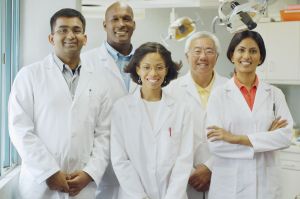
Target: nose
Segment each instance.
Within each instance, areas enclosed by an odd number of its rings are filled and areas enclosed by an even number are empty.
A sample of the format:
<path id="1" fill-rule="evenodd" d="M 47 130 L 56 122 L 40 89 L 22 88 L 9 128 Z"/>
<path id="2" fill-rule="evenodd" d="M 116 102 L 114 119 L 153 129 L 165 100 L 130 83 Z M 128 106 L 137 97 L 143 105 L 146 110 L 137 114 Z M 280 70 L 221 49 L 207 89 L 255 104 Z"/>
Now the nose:
<path id="1" fill-rule="evenodd" d="M 68 38 L 75 38 L 75 35 L 73 31 L 71 30 L 69 30 L 66 36 Z"/>
<path id="2" fill-rule="evenodd" d="M 151 68 L 150 72 L 148 73 L 153 76 L 157 74 L 157 68 Z"/>
<path id="3" fill-rule="evenodd" d="M 249 51 L 245 51 L 243 54 L 244 59 L 245 58 L 249 58 L 250 56 L 250 55 Z"/>

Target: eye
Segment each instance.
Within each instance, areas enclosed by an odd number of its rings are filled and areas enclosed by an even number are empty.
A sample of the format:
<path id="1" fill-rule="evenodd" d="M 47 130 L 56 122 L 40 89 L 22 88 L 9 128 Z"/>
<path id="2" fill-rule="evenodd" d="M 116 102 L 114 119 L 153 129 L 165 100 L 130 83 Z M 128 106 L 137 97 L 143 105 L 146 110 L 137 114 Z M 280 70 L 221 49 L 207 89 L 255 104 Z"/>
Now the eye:
<path id="1" fill-rule="evenodd" d="M 237 49 L 237 52 L 240 53 L 244 53 L 245 51 L 245 49 L 241 48 Z"/>
<path id="2" fill-rule="evenodd" d="M 129 16 L 125 16 L 124 18 L 123 16 L 123 20 L 127 22 L 131 22 L 132 20 L 133 19 Z"/>
<path id="3" fill-rule="evenodd" d="M 249 52 L 250 54 L 254 54 L 253 55 L 258 53 L 258 50 L 256 49 L 250 49 Z"/>
<path id="4" fill-rule="evenodd" d="M 214 54 L 214 50 L 209 48 L 207 49 L 205 49 L 205 54 L 210 55 Z"/>
<path id="5" fill-rule="evenodd" d="M 150 66 L 142 66 L 142 69 L 146 71 L 150 70 Z"/>

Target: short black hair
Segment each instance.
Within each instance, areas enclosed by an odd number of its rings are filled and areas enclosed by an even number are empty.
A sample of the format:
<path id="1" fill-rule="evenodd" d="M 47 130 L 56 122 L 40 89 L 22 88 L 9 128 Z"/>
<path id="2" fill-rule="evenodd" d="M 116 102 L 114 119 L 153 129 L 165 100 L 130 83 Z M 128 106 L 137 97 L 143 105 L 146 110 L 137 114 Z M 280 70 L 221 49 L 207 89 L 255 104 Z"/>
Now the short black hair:
<path id="1" fill-rule="evenodd" d="M 171 52 L 166 49 L 162 44 L 155 42 L 148 42 L 143 44 L 135 50 L 135 52 L 131 60 L 128 65 L 124 68 L 124 72 L 129 73 L 133 81 L 138 84 L 141 85 L 142 83 L 138 81 L 139 77 L 136 71 L 136 68 L 140 66 L 139 65 L 142 60 L 147 54 L 152 53 L 156 53 L 160 54 L 160 55 L 164 61 L 168 70 L 167 74 L 164 81 L 161 86 L 163 87 L 169 84 L 170 81 L 177 78 L 178 74 L 178 72 L 182 66 L 182 62 L 177 63 L 173 61 L 171 56 Z"/>
<path id="2" fill-rule="evenodd" d="M 52 16 L 50 20 L 50 25 L 51 31 L 53 34 L 55 25 L 57 19 L 61 17 L 66 17 L 70 18 L 75 17 L 79 18 L 82 23 L 83 27 L 83 32 L 85 32 L 86 21 L 83 15 L 78 11 L 74 9 L 68 8 L 64 8 L 58 11 Z"/>
<path id="3" fill-rule="evenodd" d="M 233 53 L 237 45 L 244 39 L 248 38 L 252 38 L 257 44 L 259 48 L 261 57 L 260 59 L 261 63 L 258 65 L 261 65 L 264 61 L 266 57 L 266 52 L 265 45 L 263 39 L 259 33 L 254 31 L 247 30 L 245 31 L 239 32 L 234 35 L 228 47 L 227 52 L 227 58 L 228 58 L 230 62 L 233 55 Z"/>

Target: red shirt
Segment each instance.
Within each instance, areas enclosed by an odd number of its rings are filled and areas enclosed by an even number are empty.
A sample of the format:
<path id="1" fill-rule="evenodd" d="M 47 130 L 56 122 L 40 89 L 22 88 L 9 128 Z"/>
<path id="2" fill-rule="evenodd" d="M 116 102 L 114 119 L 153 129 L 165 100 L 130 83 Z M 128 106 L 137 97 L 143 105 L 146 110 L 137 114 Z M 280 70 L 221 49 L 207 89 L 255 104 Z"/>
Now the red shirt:
<path id="1" fill-rule="evenodd" d="M 236 75 L 234 75 L 234 81 L 236 85 L 237 85 L 245 99 L 251 111 L 253 107 L 256 94 L 258 83 L 259 83 L 257 75 L 255 77 L 255 81 L 250 90 L 249 92 L 246 87 L 237 79 Z"/>

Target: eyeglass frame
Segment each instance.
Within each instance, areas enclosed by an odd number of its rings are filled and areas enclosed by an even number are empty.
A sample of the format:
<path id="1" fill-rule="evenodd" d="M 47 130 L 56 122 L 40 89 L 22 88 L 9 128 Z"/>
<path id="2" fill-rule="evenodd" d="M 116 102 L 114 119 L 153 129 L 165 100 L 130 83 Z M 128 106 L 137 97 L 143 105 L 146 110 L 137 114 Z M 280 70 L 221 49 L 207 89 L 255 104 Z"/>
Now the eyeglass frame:
<path id="1" fill-rule="evenodd" d="M 73 33 L 71 34 L 78 36 L 76 35 L 80 35 L 84 34 L 84 30 L 80 27 L 76 26 L 75 27 L 61 26 L 63 27 L 59 27 L 56 31 L 55 30 L 53 34 L 57 33 L 58 34 L 64 36 L 68 35 L 71 31 Z M 63 31 L 66 30 L 68 31 Z M 78 32 L 77 30 L 78 28 Z M 80 33 L 79 31 L 80 29 Z"/>
<path id="2" fill-rule="evenodd" d="M 202 52 L 203 53 L 207 56 L 212 56 L 216 55 L 216 50 L 212 48 L 205 48 L 199 47 L 195 47 L 195 48 L 189 51 L 189 54 L 190 52 L 192 56 L 197 57 L 201 56 Z"/>
<path id="3" fill-rule="evenodd" d="M 153 69 L 155 72 L 159 72 L 157 73 L 165 71 L 167 68 L 166 66 L 159 65 L 154 67 L 148 66 L 138 66 L 140 69 L 141 70 L 147 73 L 151 72 Z"/>

